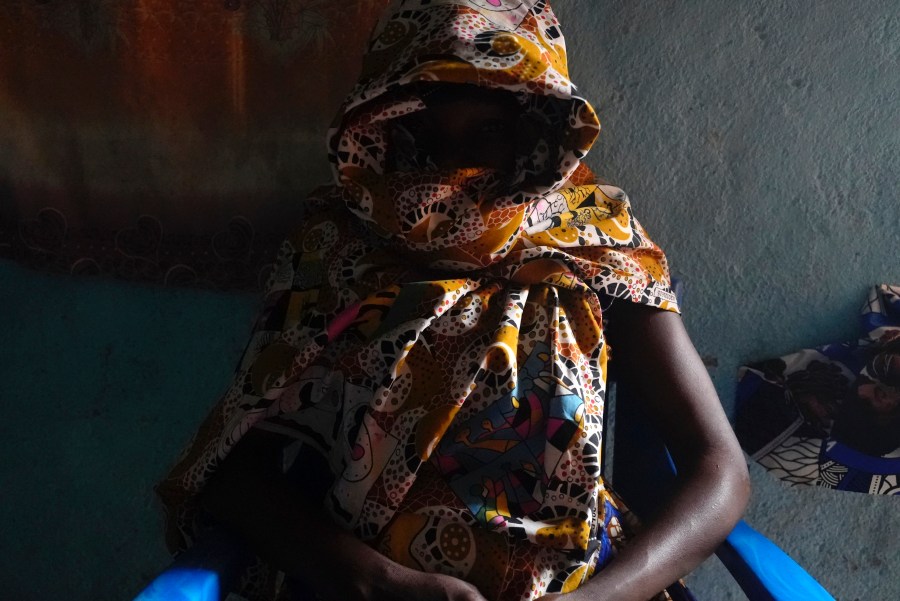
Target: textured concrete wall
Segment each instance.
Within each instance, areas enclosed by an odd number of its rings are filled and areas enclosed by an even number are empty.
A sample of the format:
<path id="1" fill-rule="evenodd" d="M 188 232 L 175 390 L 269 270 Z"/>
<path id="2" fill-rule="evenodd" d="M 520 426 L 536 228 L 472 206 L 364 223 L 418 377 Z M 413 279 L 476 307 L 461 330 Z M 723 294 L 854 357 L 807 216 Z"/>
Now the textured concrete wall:
<path id="1" fill-rule="evenodd" d="M 857 312 L 870 285 L 883 282 L 900 283 L 900 9 L 896 1 L 723 0 L 558 0 L 554 5 L 566 32 L 573 78 L 596 106 L 605 129 L 588 161 L 597 171 L 629 192 L 638 215 L 668 254 L 674 271 L 688 283 L 685 320 L 699 351 L 712 362 L 711 373 L 726 407 L 732 410 L 735 370 L 742 362 L 776 356 L 802 347 L 857 337 Z M 899 500 L 823 490 L 787 489 L 753 465 L 754 494 L 747 521 L 777 541 L 843 601 L 900 599 L 900 546 L 894 533 L 900 531 Z M 711 559 L 689 581 L 703 599 L 742 599 L 722 569 Z"/>
<path id="2" fill-rule="evenodd" d="M 588 161 L 600 174 L 629 192 L 638 215 L 669 255 L 674 271 L 688 282 L 687 322 L 700 352 L 719 364 L 712 372 L 726 405 L 730 406 L 735 369 L 742 361 L 765 358 L 811 345 L 856 337 L 855 317 L 870 284 L 900 281 L 900 11 L 895 0 L 856 2 L 826 1 L 616 0 L 567 0 L 554 3 L 566 33 L 572 74 L 583 95 L 595 102 L 604 129 Z"/>

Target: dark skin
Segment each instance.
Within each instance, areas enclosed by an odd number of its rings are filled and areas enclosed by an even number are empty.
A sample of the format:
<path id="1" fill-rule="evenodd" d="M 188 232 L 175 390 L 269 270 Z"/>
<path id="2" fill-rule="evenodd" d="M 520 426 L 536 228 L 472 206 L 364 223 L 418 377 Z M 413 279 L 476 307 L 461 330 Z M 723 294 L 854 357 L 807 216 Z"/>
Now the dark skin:
<path id="1" fill-rule="evenodd" d="M 563 595 L 549 595 L 542 598 L 570 601 L 644 601 L 696 567 L 722 542 L 743 514 L 749 498 L 749 478 L 743 456 L 705 369 L 678 315 L 622 302 L 614 310 L 615 329 L 609 332 L 610 343 L 622 372 L 619 377 L 637 390 L 646 410 L 660 430 L 679 470 L 678 488 L 666 505 L 610 564 L 575 592 Z"/>
<path id="2" fill-rule="evenodd" d="M 419 86 L 427 108 L 398 119 L 396 123 L 402 125 L 413 134 L 438 168 L 443 169 L 455 169 L 469 167 L 479 167 L 508 172 L 513 171 L 517 146 L 524 143 L 519 118 L 519 103 L 511 93 L 469 85 L 441 86 Z"/>
<path id="3" fill-rule="evenodd" d="M 661 431 L 679 470 L 679 486 L 666 505 L 611 563 L 574 593 L 547 595 L 541 599 L 571 601 L 645 601 L 696 567 L 721 543 L 742 515 L 749 497 L 749 479 L 744 459 L 706 370 L 677 314 L 620 301 L 611 308 L 613 329 L 607 332 L 621 379 L 630 383 Z M 278 452 L 286 440 L 279 435 L 253 430 L 239 442 L 206 487 L 200 500 L 204 508 L 216 519 L 238 530 L 257 553 L 294 578 L 301 580 L 327 598 L 354 601 L 487 601 L 473 585 L 449 576 L 428 574 L 396 564 L 335 524 L 307 492 L 286 481 L 278 469 Z M 510 142 L 517 116 L 510 111 L 509 97 L 489 93 L 468 97 L 441 98 L 419 116 L 430 138 L 447 141 L 432 158 L 439 168 L 480 167 L 507 169 L 513 164 L 515 145 Z"/>

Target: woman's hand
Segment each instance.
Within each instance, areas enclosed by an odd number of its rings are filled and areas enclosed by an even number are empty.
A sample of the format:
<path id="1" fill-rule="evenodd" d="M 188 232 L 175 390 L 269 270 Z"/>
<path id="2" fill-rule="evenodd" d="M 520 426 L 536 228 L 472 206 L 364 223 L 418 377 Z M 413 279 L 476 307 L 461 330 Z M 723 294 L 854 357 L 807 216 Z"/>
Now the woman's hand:
<path id="1" fill-rule="evenodd" d="M 474 585 L 450 576 L 421 572 L 393 562 L 353 535 L 334 524 L 321 508 L 284 479 L 276 466 L 280 465 L 280 450 L 284 443 L 277 435 L 252 429 L 237 445 L 207 485 L 201 497 L 202 506 L 215 519 L 241 533 L 255 552 L 289 575 L 306 583 L 325 598 L 343 601 L 487 601 Z"/>
<path id="2" fill-rule="evenodd" d="M 591 594 L 586 594 L 584 587 L 568 593 L 552 593 L 539 597 L 537 601 L 604 601 L 607 596 L 600 596 L 600 594 L 592 591 Z"/>
<path id="3" fill-rule="evenodd" d="M 374 597 L 378 601 L 488 601 L 474 585 L 454 577 L 441 574 L 430 574 L 397 565 L 393 575 L 386 580 L 386 587 L 382 590 L 376 591 Z"/>
<path id="4" fill-rule="evenodd" d="M 472 584 L 450 576 L 435 574 L 426 574 L 422 573 L 421 586 L 413 591 L 413 595 L 409 597 L 410 601 L 487 601 L 477 588 Z"/>

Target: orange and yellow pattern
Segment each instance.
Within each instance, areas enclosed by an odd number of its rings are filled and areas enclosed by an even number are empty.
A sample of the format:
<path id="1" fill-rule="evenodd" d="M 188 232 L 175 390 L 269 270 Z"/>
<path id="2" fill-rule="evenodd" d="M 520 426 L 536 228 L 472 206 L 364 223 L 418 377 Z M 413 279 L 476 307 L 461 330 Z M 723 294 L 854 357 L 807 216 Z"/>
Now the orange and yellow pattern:
<path id="1" fill-rule="evenodd" d="M 599 183 L 581 162 L 600 130 L 591 105 L 575 95 L 567 74 L 563 38 L 548 2 L 398 1 L 376 31 L 362 79 L 343 108 L 328 141 L 337 184 L 316 194 L 314 216 L 283 245 L 258 323 L 232 387 L 209 416 L 189 449 L 159 489 L 170 511 L 170 545 L 179 546 L 189 541 L 196 513 L 194 498 L 216 467 L 251 427 L 278 431 L 293 440 L 284 450 L 286 471 L 303 473 L 293 462 L 301 448 L 312 448 L 327 460 L 334 479 L 325 497 L 333 519 L 396 561 L 419 570 L 449 574 L 474 583 L 491 600 L 533 600 L 547 593 L 572 591 L 609 562 L 624 538 L 622 513 L 600 476 L 602 428 L 609 350 L 604 335 L 604 309 L 624 300 L 677 311 L 665 257 L 633 217 L 627 195 L 617 188 Z M 423 80 L 491 87 L 515 93 L 524 119 L 539 133 L 519 156 L 512 175 L 485 168 L 397 170 L 387 160 L 392 120 L 426 108 L 414 84 Z"/>

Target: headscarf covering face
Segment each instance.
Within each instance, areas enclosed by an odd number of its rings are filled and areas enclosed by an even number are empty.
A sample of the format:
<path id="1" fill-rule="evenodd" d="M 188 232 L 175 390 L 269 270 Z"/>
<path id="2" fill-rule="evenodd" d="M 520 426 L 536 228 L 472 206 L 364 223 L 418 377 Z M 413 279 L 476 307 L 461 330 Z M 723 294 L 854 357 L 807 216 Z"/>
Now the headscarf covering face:
<path id="1" fill-rule="evenodd" d="M 353 213 L 416 253 L 426 253 L 418 259 L 433 266 L 467 271 L 485 267 L 503 258 L 513 246 L 536 199 L 558 190 L 577 168 L 599 132 L 597 117 L 587 101 L 572 95 L 573 87 L 567 76 L 565 44 L 556 19 L 546 2 L 442 2 L 431 3 L 401 2 L 379 26 L 366 59 L 362 79 L 351 94 L 330 137 L 330 156 L 346 203 Z M 506 179 L 488 169 L 474 169 L 425 174 L 415 171 L 392 171 L 389 164 L 391 128 L 403 116 L 427 109 L 427 99 L 416 94 L 416 84 L 464 84 L 514 93 L 519 105 L 517 132 L 525 132 L 515 156 L 515 169 Z M 481 142 L 474 138 L 467 143 L 476 145 Z"/>
<path id="2" fill-rule="evenodd" d="M 325 504 L 333 518 L 393 560 L 416 569 L 453 575 L 475 583 L 488 599 L 523 600 L 573 590 L 609 562 L 625 535 L 624 515 L 602 481 L 599 468 L 608 350 L 603 333 L 603 309 L 617 299 L 676 311 L 665 258 L 634 218 L 626 194 L 616 187 L 598 184 L 581 161 L 600 129 L 592 107 L 572 92 L 559 25 L 546 1 L 411 0 L 395 3 L 375 32 L 360 81 L 341 110 L 328 139 L 336 182 L 312 197 L 313 215 L 284 245 L 269 285 L 266 303 L 230 390 L 207 418 L 188 450 L 158 489 L 168 509 L 170 547 L 183 547 L 203 520 L 196 499 L 210 475 L 250 428 L 276 431 L 297 441 L 284 448 L 284 470 L 304 477 L 303 448 L 324 456 L 334 479 L 325 490 Z M 521 136 L 511 170 L 473 166 L 450 168 L 434 164 L 404 143 L 403 118 L 427 109 L 429 92 L 437 84 L 488 88 L 512 94 L 518 107 Z M 260 568 L 243 593 L 251 599 L 272 599 L 280 579 Z"/>

